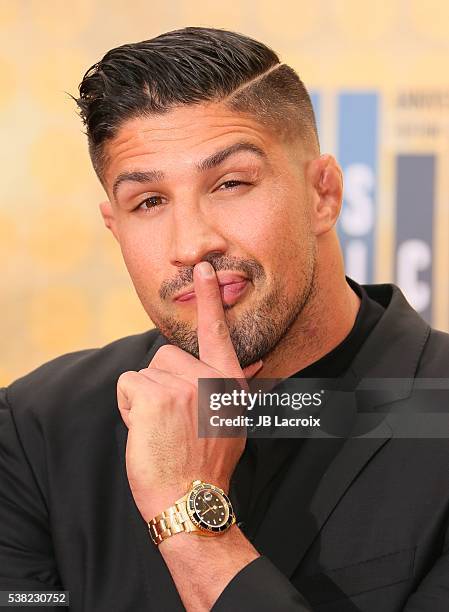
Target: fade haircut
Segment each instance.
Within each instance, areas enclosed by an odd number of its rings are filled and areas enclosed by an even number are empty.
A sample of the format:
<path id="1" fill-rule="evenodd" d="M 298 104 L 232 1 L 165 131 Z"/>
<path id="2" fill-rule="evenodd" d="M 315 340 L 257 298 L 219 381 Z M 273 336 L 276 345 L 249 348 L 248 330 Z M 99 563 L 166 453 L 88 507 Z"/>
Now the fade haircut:
<path id="1" fill-rule="evenodd" d="M 266 45 L 241 34 L 224 30 L 199 27 L 188 27 L 166 33 L 149 40 L 120 46 L 109 51 L 102 59 L 87 70 L 79 86 L 79 98 L 74 98 L 86 131 L 90 157 L 95 171 L 102 184 L 108 160 L 104 144 L 115 137 L 122 124 L 130 119 L 166 113 L 176 106 L 212 102 L 222 102 L 234 111 L 251 114 L 266 127 L 275 129 L 277 134 L 287 139 L 299 137 L 306 143 L 319 150 L 317 130 L 311 101 L 303 82 L 292 68 L 280 62 L 278 55 Z"/>

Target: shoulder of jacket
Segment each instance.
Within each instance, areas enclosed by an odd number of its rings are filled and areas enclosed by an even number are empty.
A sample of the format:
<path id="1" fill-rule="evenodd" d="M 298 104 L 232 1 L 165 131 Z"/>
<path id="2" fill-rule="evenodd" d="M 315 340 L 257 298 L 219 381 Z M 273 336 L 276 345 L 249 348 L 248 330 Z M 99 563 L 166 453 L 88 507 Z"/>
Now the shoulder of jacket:
<path id="1" fill-rule="evenodd" d="M 159 330 L 155 328 L 143 333 L 121 338 L 102 347 L 83 350 L 62 355 L 44 364 L 10 384 L 3 392 L 9 407 L 19 411 L 31 406 L 36 409 L 40 407 L 44 410 L 55 403 L 70 404 L 87 396 L 98 396 L 107 393 L 111 390 L 115 393 L 116 382 L 122 372 L 137 368 L 159 335 Z"/>
<path id="2" fill-rule="evenodd" d="M 423 377 L 445 378 L 449 376 L 449 333 L 431 327 L 428 336 L 422 352 L 418 368 L 418 376 Z"/>

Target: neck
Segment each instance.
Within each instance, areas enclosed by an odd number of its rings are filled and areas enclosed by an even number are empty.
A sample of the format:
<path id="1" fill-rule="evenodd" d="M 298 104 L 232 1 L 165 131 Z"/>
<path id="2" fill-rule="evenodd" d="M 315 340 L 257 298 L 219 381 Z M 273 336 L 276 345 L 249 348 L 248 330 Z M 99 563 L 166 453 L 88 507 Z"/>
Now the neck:
<path id="1" fill-rule="evenodd" d="M 287 333 L 271 352 L 265 356 L 263 368 L 256 374 L 255 378 L 286 378 L 310 365 L 328 353 L 344 340 L 353 327 L 360 305 L 360 298 L 348 284 L 342 271 L 337 280 L 333 278 L 322 278 L 317 274 L 314 291 L 304 308 Z"/>

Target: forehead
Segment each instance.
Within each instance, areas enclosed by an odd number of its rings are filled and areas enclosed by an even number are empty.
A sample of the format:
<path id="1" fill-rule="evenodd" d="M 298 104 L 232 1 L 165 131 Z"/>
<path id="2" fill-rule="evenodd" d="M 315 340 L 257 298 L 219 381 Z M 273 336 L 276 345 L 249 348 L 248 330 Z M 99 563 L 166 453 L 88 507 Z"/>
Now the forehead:
<path id="1" fill-rule="evenodd" d="M 117 175 L 126 170 L 135 170 L 156 166 L 169 171 L 170 167 L 192 166 L 205 156 L 213 153 L 221 147 L 243 140 L 250 142 L 265 151 L 268 156 L 276 156 L 282 148 L 282 144 L 273 132 L 251 115 L 235 112 L 220 103 L 210 103 L 176 107 L 165 114 L 132 118 L 123 123 L 115 137 L 106 143 L 105 151 L 108 161 L 105 172 L 105 183 L 110 186 Z"/>

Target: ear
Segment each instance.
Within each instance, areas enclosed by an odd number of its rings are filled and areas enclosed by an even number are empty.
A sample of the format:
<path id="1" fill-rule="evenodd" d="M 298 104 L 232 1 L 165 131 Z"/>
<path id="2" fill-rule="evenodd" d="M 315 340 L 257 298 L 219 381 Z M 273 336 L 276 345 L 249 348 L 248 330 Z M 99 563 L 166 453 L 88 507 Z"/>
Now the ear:
<path id="1" fill-rule="evenodd" d="M 113 208 L 109 201 L 104 201 L 99 204 L 100 211 L 104 221 L 105 226 L 111 231 L 117 241 L 119 241 L 119 239 L 115 219 Z"/>
<path id="2" fill-rule="evenodd" d="M 309 162 L 307 170 L 308 178 L 308 182 L 311 187 L 312 200 L 311 203 L 311 214 L 312 230 L 316 236 L 327 232 L 332 229 L 336 222 L 340 213 L 342 203 L 343 191 L 343 174 L 341 169 L 334 157 L 330 155 L 323 155 Z"/>

